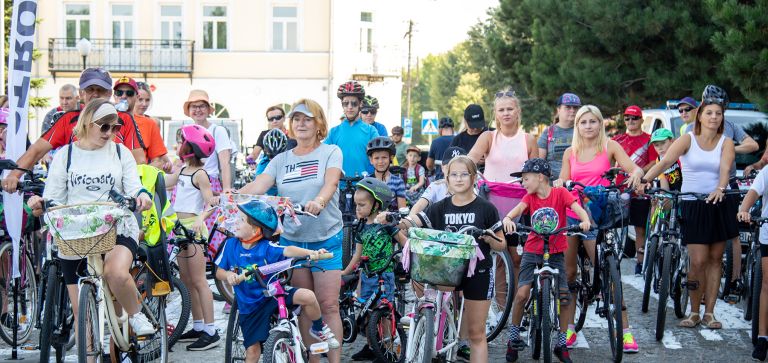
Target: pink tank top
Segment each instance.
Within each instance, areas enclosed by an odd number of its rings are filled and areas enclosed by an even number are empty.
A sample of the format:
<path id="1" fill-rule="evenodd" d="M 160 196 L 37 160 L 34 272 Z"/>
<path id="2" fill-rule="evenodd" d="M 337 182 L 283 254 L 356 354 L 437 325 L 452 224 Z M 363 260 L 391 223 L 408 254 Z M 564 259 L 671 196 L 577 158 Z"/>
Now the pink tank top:
<path id="1" fill-rule="evenodd" d="M 593 159 L 587 162 L 580 162 L 575 152 L 571 153 L 569 161 L 570 169 L 570 180 L 589 186 L 607 186 L 611 183 L 601 176 L 612 167 L 608 156 L 607 147 Z M 579 218 L 572 210 L 568 209 L 567 216 L 573 218 Z M 582 205 L 578 193 L 575 189 L 572 193 L 579 201 L 579 204 Z"/>
<path id="2" fill-rule="evenodd" d="M 486 179 L 490 181 L 501 182 L 507 182 L 513 179 L 509 174 L 522 170 L 522 166 L 528 159 L 528 149 L 526 139 L 526 133 L 520 128 L 518 133 L 511 137 L 507 137 L 497 130 L 492 131 L 492 142 L 491 147 L 485 160 L 485 170 L 483 174 Z"/>

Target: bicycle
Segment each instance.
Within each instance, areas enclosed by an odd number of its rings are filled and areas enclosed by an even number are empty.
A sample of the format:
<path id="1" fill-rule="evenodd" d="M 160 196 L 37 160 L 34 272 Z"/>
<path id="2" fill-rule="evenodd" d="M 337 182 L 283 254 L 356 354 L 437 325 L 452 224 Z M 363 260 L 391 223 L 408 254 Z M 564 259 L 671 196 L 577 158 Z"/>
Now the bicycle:
<path id="1" fill-rule="evenodd" d="M 759 310 L 761 289 L 763 274 L 761 262 L 763 256 L 760 248 L 759 235 L 760 229 L 764 223 L 768 223 L 768 218 L 756 217 L 752 217 L 751 231 L 750 247 L 747 251 L 744 265 L 746 269 L 744 276 L 744 281 L 745 289 L 744 293 L 745 297 L 742 301 L 744 310 L 745 320 L 751 321 L 751 335 L 753 345 L 757 344 L 757 338 L 759 334 L 760 314 Z"/>
<path id="2" fill-rule="evenodd" d="M 538 231 L 530 227 L 516 223 L 517 234 L 522 237 L 526 237 L 529 232 L 540 236 L 544 242 L 543 247 L 543 263 L 534 270 L 534 279 L 531 284 L 532 291 L 529 300 L 526 305 L 526 314 L 527 324 L 521 324 L 529 327 L 528 334 L 528 346 L 532 347 L 532 359 L 539 360 L 543 351 L 544 355 L 543 360 L 548 363 L 552 361 L 552 332 L 555 332 L 554 338 L 556 342 L 560 324 L 560 319 L 559 315 L 561 303 L 560 293 L 561 289 L 558 278 L 561 272 L 557 269 L 551 267 L 549 262 L 550 256 L 549 239 L 564 232 L 568 235 L 580 235 L 584 237 L 578 225 L 566 226 L 549 231 L 542 230 Z"/>
<path id="3" fill-rule="evenodd" d="M 311 261 L 333 258 L 333 253 L 326 253 L 315 256 L 309 256 L 298 258 L 291 258 L 278 262 L 261 266 L 253 266 L 241 273 L 238 277 L 238 281 L 244 281 L 252 275 L 264 290 L 265 296 L 275 298 L 278 303 L 277 313 L 268 337 L 262 347 L 262 363 L 282 362 L 301 363 L 308 361 L 307 349 L 302 339 L 298 325 L 298 317 L 285 302 L 286 291 L 285 287 L 290 280 L 292 269 L 297 268 L 321 267 L 313 265 Z M 239 313 L 235 311 L 236 302 L 228 322 L 225 351 L 225 362 L 231 362 L 245 359 L 245 347 L 241 344 L 243 340 L 238 322 Z M 310 345 L 309 350 L 310 354 L 320 354 L 328 352 L 329 348 L 327 342 L 320 342 Z M 269 275 L 268 281 L 263 280 Z"/>
<path id="4" fill-rule="evenodd" d="M 340 191 L 342 200 L 341 201 L 340 208 L 342 213 L 343 229 L 342 252 L 342 266 L 345 268 L 351 259 L 355 249 L 355 236 L 358 232 L 357 228 L 359 223 L 356 217 L 356 212 L 354 206 L 354 196 L 356 183 L 363 179 L 366 176 L 356 176 L 352 177 L 341 177 L 339 182 L 344 184 Z"/>
<path id="5" fill-rule="evenodd" d="M 735 257 L 732 241 L 727 241 L 724 254 L 722 279 L 724 280 L 720 285 L 719 296 L 724 301 L 733 305 L 738 303 L 745 297 L 746 283 L 743 278 L 746 272 L 745 260 L 746 252 L 749 248 L 751 235 L 750 225 L 743 223 L 738 223 L 739 231 L 739 239 L 741 246 L 741 254 Z M 747 189 L 736 189 L 731 194 L 740 194 L 742 202 L 747 190 L 758 174 L 754 170 L 749 174 L 730 178 L 729 183 L 734 187 L 743 187 Z M 740 278 L 734 280 L 734 259 L 741 261 L 740 270 L 737 274 Z M 755 210 L 758 217 L 760 211 L 759 206 Z M 739 190 L 744 190 L 740 193 L 735 192 Z"/>

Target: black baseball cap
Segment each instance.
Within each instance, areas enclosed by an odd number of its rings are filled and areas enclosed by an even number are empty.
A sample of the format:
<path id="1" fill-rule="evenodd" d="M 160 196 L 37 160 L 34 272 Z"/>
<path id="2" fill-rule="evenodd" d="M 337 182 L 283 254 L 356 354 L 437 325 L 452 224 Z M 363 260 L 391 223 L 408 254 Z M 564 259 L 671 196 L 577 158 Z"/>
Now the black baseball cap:
<path id="1" fill-rule="evenodd" d="M 534 158 L 526 161 L 523 166 L 520 172 L 511 173 L 510 176 L 515 177 L 521 177 L 525 173 L 539 173 L 544 175 L 548 178 L 551 178 L 551 169 L 549 163 L 545 160 L 541 158 Z"/>
<path id="2" fill-rule="evenodd" d="M 439 128 L 452 128 L 454 127 L 454 123 L 452 119 L 449 117 L 444 117 L 440 119 L 439 124 Z"/>
<path id="3" fill-rule="evenodd" d="M 447 165 L 454 157 L 461 155 L 467 155 L 467 153 L 463 148 L 459 147 L 449 147 L 444 151 L 441 164 L 443 165 Z"/>
<path id="4" fill-rule="evenodd" d="M 484 116 L 484 112 L 481 106 L 476 104 L 471 104 L 467 106 L 464 112 L 464 118 L 469 128 L 473 128 L 480 129 L 486 127 L 486 122 Z"/>

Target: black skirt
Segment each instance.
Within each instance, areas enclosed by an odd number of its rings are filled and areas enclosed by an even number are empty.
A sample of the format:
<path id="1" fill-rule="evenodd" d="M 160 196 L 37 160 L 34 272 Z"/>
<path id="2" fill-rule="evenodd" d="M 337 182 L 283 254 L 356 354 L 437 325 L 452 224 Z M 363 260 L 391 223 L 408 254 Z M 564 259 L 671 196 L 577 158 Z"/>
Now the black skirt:
<path id="1" fill-rule="evenodd" d="M 737 216 L 739 201 L 739 196 L 730 195 L 725 197 L 721 203 L 715 204 L 707 204 L 706 202 L 697 200 L 686 200 L 681 202 L 681 218 L 680 222 L 681 228 L 682 240 L 684 244 L 711 244 L 726 241 L 735 238 L 738 234 L 738 225 Z"/>

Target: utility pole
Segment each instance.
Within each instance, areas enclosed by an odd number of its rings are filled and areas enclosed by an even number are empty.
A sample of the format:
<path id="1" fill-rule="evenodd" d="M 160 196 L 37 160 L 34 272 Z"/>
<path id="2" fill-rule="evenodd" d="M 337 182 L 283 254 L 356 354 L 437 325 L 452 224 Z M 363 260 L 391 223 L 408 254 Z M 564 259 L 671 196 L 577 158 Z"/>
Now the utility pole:
<path id="1" fill-rule="evenodd" d="M 411 51 L 413 28 L 413 21 L 409 19 L 409 24 L 408 31 L 405 35 L 408 39 L 408 46 L 407 69 L 407 81 L 406 88 L 407 86 L 406 117 L 411 119 L 411 90 L 412 86 L 411 73 Z"/>

